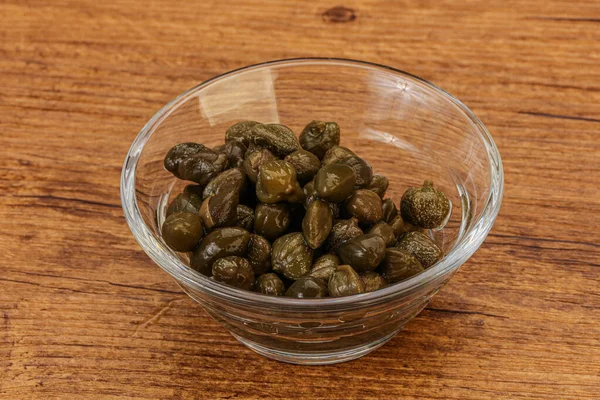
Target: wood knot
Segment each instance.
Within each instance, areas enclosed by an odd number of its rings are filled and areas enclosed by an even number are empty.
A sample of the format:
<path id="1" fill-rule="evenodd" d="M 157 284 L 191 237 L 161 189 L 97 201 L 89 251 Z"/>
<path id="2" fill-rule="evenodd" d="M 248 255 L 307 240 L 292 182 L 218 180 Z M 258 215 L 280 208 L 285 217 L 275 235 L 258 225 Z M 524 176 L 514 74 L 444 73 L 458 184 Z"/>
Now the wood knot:
<path id="1" fill-rule="evenodd" d="M 338 23 L 344 23 L 354 21 L 356 18 L 356 14 L 354 10 L 350 8 L 347 8 L 343 6 L 337 6 L 325 11 L 322 15 L 322 17 L 325 22 Z"/>

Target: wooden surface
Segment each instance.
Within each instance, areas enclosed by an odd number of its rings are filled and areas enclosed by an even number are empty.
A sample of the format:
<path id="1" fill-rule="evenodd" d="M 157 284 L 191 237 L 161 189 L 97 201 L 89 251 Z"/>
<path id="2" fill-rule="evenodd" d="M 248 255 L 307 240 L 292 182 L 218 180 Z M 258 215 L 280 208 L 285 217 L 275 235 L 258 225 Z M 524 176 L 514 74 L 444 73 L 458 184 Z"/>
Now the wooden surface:
<path id="1" fill-rule="evenodd" d="M 245 1 L 45 1 L 2 0 L 0 8 L 0 399 L 133 398 L 137 399 L 252 398 L 600 399 L 600 40 L 600 3 L 596 1 L 408 1 L 374 0 L 337 2 Z M 463 100 L 489 127 L 502 154 L 506 176 L 504 203 L 494 229 L 483 246 L 421 314 L 387 345 L 358 361 L 327 367 L 299 367 L 266 360 L 243 347 L 187 297 L 169 276 L 154 265 L 135 243 L 122 214 L 119 196 L 119 174 L 125 153 L 139 129 L 162 105 L 187 88 L 224 71 L 266 60 L 302 56 L 335 56 L 362 59 L 394 66 L 431 80 Z"/>

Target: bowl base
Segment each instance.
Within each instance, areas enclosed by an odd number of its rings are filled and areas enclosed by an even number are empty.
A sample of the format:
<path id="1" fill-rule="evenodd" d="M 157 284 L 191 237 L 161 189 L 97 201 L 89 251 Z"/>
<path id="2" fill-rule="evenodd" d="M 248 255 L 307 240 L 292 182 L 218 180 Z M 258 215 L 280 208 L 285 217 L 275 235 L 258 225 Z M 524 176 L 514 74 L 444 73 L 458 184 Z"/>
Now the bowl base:
<path id="1" fill-rule="evenodd" d="M 353 360 L 361 357 L 370 353 L 383 345 L 395 336 L 401 329 L 400 329 L 376 341 L 360 346 L 337 351 L 321 352 L 296 352 L 282 351 L 266 347 L 242 337 L 234 333 L 230 332 L 234 337 L 248 348 L 265 357 L 286 363 L 302 365 L 326 365 L 340 363 Z"/>

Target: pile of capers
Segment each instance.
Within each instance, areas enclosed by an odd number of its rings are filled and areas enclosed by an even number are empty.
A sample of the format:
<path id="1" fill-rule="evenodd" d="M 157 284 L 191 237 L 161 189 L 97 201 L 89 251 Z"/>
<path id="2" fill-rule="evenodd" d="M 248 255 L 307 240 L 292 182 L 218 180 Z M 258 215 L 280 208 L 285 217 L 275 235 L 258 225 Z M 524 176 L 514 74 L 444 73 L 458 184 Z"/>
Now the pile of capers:
<path id="1" fill-rule="evenodd" d="M 368 162 L 349 149 L 340 145 L 340 128 L 336 122 L 311 121 L 298 137 L 285 125 L 243 121 L 232 126 L 226 131 L 224 144 L 212 149 L 198 143 L 181 143 L 170 149 L 164 160 L 165 168 L 180 179 L 193 182 L 169 204 L 161 234 L 167 245 L 177 252 L 190 252 L 190 267 L 219 282 L 268 295 L 301 298 L 339 297 L 369 292 L 406 279 L 428 268 L 442 258 L 443 252 L 427 234 L 428 230 L 444 227 L 451 210 L 450 200 L 428 180 L 422 187 L 411 187 L 403 195 L 398 208 L 392 199 L 385 197 L 389 182 L 385 176 L 374 174 Z"/>

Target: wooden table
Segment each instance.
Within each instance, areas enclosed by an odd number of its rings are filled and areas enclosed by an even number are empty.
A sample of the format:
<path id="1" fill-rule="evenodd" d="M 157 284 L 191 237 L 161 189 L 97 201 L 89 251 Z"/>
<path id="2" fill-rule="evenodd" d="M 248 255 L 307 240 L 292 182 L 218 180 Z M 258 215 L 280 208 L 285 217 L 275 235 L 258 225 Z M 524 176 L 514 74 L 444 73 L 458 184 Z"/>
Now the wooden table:
<path id="1" fill-rule="evenodd" d="M 600 3 L 596 1 L 407 1 L 373 0 L 337 2 L 245 1 L 147 1 L 5 0 L 0 3 L 0 337 L 0 398 L 7 399 L 133 398 L 138 399 L 248 398 L 415 399 L 600 399 Z M 242 346 L 186 296 L 168 275 L 154 265 L 136 244 L 124 220 L 119 199 L 119 178 L 123 158 L 138 130 L 163 104 L 194 84 L 231 69 L 266 60 L 305 56 L 331 56 L 361 59 L 394 66 L 431 80 L 466 102 L 490 129 L 503 157 L 507 183 L 502 210 L 485 244 L 419 316 L 386 346 L 357 361 L 326 367 L 291 366 L 264 359 Z"/>

